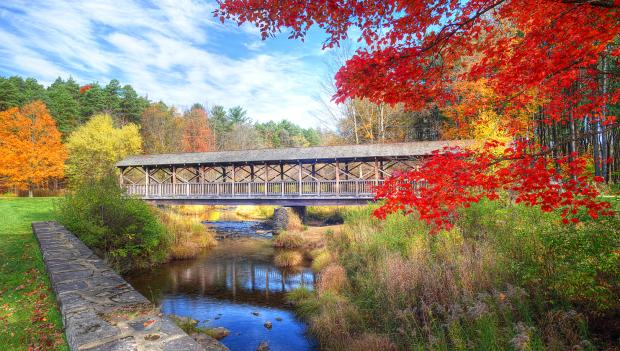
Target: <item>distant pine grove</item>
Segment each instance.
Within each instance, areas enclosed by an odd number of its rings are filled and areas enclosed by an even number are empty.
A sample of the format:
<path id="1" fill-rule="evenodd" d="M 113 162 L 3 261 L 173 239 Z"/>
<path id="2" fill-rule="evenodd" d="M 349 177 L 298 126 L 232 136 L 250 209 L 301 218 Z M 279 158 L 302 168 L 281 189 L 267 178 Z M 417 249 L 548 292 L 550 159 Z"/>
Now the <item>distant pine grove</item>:
<path id="1" fill-rule="evenodd" d="M 48 87 L 43 86 L 34 78 L 23 78 L 18 76 L 0 77 L 0 112 L 13 107 L 21 107 L 33 101 L 39 100 L 43 101 L 61 133 L 64 141 L 75 130 L 89 121 L 96 114 L 107 114 L 112 116 L 115 125 L 122 126 L 132 123 L 140 126 L 143 138 L 143 153 L 228 150 L 259 148 L 299 147 L 320 145 L 325 137 L 325 133 L 313 128 L 304 128 L 287 120 L 275 122 L 258 123 L 251 118 L 243 107 L 238 106 L 227 109 L 219 105 L 212 106 L 208 109 L 203 105 L 196 103 L 187 111 L 180 111 L 162 101 L 156 102 L 150 100 L 145 96 L 140 96 L 130 84 L 123 85 L 115 78 L 105 85 L 95 82 L 81 86 L 72 78 L 64 79 L 59 77 Z M 194 138 L 191 143 L 187 143 L 188 122 L 195 133 L 189 138 Z"/>

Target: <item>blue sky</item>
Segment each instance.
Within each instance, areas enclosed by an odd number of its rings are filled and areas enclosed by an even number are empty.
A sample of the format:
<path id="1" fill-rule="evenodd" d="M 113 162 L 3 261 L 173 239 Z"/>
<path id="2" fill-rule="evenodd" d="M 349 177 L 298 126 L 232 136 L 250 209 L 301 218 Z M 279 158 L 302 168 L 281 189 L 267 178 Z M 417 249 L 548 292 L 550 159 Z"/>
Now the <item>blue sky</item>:
<path id="1" fill-rule="evenodd" d="M 216 5 L 214 1 L 166 0 L 149 2 L 141 1 L 63 1 L 59 0 L 37 1 L 4 1 L 0 2 L 0 75 L 7 76 L 13 75 L 30 76 L 47 85 L 59 76 L 66 78 L 72 75 L 81 85 L 95 80 L 105 85 L 111 79 L 116 78 L 123 84 L 130 83 L 140 94 L 184 108 L 197 101 L 207 105 L 219 104 L 229 107 L 240 105 L 247 109 L 252 118 L 261 121 L 288 119 L 304 126 L 320 126 L 319 118 L 328 121 L 322 101 L 329 100 L 321 88 L 321 82 L 327 74 L 325 65 L 329 55 L 320 48 L 325 36 L 317 31 L 311 32 L 305 42 L 289 40 L 286 32 L 274 39 L 262 41 L 256 28 L 250 25 L 238 26 L 232 23 L 222 24 L 211 15 Z"/>

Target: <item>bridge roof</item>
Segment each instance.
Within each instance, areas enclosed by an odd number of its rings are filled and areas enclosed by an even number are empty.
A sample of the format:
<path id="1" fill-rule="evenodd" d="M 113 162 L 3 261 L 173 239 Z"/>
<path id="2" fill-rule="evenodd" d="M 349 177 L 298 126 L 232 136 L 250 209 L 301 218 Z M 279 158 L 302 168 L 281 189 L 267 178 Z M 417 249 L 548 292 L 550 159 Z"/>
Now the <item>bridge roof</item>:
<path id="1" fill-rule="evenodd" d="M 344 145 L 330 146 L 249 150 L 191 153 L 156 154 L 131 156 L 117 163 L 116 167 L 147 166 L 186 165 L 197 164 L 236 164 L 289 163 L 301 161 L 308 162 L 322 161 L 323 162 L 361 160 L 404 158 L 429 155 L 432 151 L 448 147 L 460 146 L 464 147 L 470 145 L 472 141 L 464 140 L 453 141 L 431 141 L 383 144 Z"/>

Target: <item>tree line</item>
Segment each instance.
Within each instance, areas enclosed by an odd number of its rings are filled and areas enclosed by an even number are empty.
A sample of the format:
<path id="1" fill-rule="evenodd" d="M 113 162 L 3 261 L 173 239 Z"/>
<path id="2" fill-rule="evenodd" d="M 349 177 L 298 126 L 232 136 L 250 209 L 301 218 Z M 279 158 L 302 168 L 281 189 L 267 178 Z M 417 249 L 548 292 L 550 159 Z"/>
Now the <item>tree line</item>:
<path id="1" fill-rule="evenodd" d="M 46 88 L 35 79 L 13 76 L 0 78 L 0 111 L 4 111 L 12 107 L 20 107 L 32 101 L 39 100 L 43 101 L 48 109 L 64 139 L 93 116 L 100 113 L 109 114 L 118 126 L 133 123 L 147 130 L 145 139 L 165 129 L 169 130 L 167 135 L 158 135 L 159 140 L 145 140 L 145 152 L 167 152 L 224 150 L 241 149 L 249 147 L 277 147 L 317 145 L 321 143 L 320 130 L 302 128 L 290 121 L 259 123 L 252 120 L 245 109 L 239 106 L 227 109 L 220 105 L 215 105 L 208 109 L 203 105 L 196 103 L 187 111 L 182 111 L 161 101 L 153 102 L 146 96 L 140 96 L 130 84 L 123 85 L 115 78 L 105 85 L 95 82 L 80 86 L 73 78 L 63 79 L 59 77 Z M 187 119 L 190 130 L 202 129 L 192 135 L 183 135 L 183 124 Z M 198 146 L 191 146 L 187 143 L 198 143 Z"/>
<path id="2" fill-rule="evenodd" d="M 325 133 L 317 129 L 301 127 L 287 120 L 261 123 L 254 121 L 240 105 L 227 109 L 219 104 L 208 108 L 197 102 L 184 112 L 161 101 L 157 102 L 150 101 L 147 96 L 140 96 L 131 85 L 124 85 L 114 79 L 104 86 L 96 82 L 80 86 L 73 78 L 64 79 L 59 78 L 46 88 L 34 78 L 0 77 L 0 142 L 0 191 L 6 191 L 9 186 L 15 189 L 28 189 L 31 195 L 35 188 L 51 180 L 57 181 L 67 175 L 72 184 L 101 179 L 114 171 L 114 163 L 131 154 L 148 153 L 204 152 L 223 150 L 315 146 L 323 143 Z"/>

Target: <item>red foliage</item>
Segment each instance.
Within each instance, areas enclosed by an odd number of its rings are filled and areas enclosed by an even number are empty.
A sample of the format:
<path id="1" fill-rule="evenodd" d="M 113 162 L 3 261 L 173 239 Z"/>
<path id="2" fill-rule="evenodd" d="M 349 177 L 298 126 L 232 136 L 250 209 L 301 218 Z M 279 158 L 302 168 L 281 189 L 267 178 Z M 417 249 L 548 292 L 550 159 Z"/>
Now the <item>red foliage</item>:
<path id="1" fill-rule="evenodd" d="M 463 111 L 477 113 L 481 108 L 492 109 L 508 119 L 512 114 L 508 112 L 536 104 L 542 105 L 545 122 L 566 123 L 572 119 L 596 119 L 606 125 L 614 122 L 615 117 L 607 115 L 606 105 L 620 102 L 620 89 L 608 91 L 601 82 L 613 78 L 613 72 L 606 71 L 601 62 L 620 56 L 620 51 L 613 43 L 620 35 L 620 0 L 431 0 L 409 1 L 381 0 L 368 1 L 346 0 L 222 0 L 215 14 L 221 20 L 232 19 L 238 23 L 251 22 L 257 25 L 264 38 L 277 34 L 283 28 L 290 28 L 290 38 L 303 38 L 311 26 L 321 27 L 328 36 L 324 46 L 333 47 L 347 37 L 351 28 L 359 28 L 365 45 L 336 74 L 335 102 L 344 102 L 352 98 L 365 98 L 378 103 L 402 103 L 410 110 L 422 109 L 430 102 L 441 107 L 452 105 L 458 97 L 453 83 L 461 81 L 475 82 L 483 79 L 494 93 L 491 101 L 479 100 L 459 101 Z M 376 213 L 381 217 L 390 212 L 401 210 L 419 212 L 421 218 L 438 228 L 449 227 L 457 209 L 477 201 L 482 197 L 495 198 L 499 191 L 507 191 L 519 202 L 540 206 L 543 211 L 561 210 L 565 221 L 576 220 L 575 213 L 585 208 L 592 217 L 609 214 L 609 205 L 595 200 L 597 193 L 584 175 L 585 161 L 575 155 L 546 157 L 546 152 L 527 152 L 535 146 L 516 143 L 508 147 L 501 158 L 495 157 L 488 147 L 484 151 L 458 150 L 434 154 L 421 169 L 396 176 L 378 190 L 378 197 L 387 201 Z M 416 190 L 412 182 L 424 181 L 428 186 Z M 504 122 L 518 138 L 516 128 L 510 127 L 519 123 Z"/>
<path id="2" fill-rule="evenodd" d="M 505 148 L 503 155 L 497 157 L 491 150 L 501 145 L 496 142 L 488 142 L 482 151 L 454 148 L 437 151 L 418 169 L 394 175 L 378 188 L 376 198 L 385 200 L 382 206 L 375 211 L 376 216 L 383 218 L 390 213 L 401 211 L 408 213 L 417 212 L 420 218 L 432 226 L 434 230 L 451 227 L 459 208 L 467 207 L 485 197 L 492 200 L 498 198 L 498 194 L 504 191 L 509 193 L 516 203 L 524 203 L 530 206 L 539 206 L 544 213 L 560 209 L 564 223 L 578 222 L 577 215 L 580 210 L 586 210 L 593 219 L 603 215 L 613 215 L 609 203 L 596 200 L 598 193 L 587 176 L 583 176 L 586 164 L 585 160 L 576 156 L 553 159 L 540 154 L 528 153 L 528 145 L 524 142 L 518 142 Z"/>
<path id="3" fill-rule="evenodd" d="M 92 85 L 90 84 L 86 84 L 88 85 L 81 86 L 79 90 L 79 93 L 82 94 L 91 89 L 92 89 Z"/>
<path id="4" fill-rule="evenodd" d="M 461 1 L 451 0 L 389 1 L 325 0 L 223 0 L 215 13 L 222 21 L 230 18 L 240 23 L 251 22 L 257 25 L 264 37 L 277 34 L 282 28 L 290 28 L 290 38 L 303 38 L 310 26 L 317 25 L 325 30 L 328 36 L 324 46 L 332 47 L 348 36 L 349 28 L 358 27 L 367 47 L 359 50 L 336 75 L 337 88 L 336 101 L 342 102 L 355 97 L 365 97 L 375 102 L 404 103 L 412 111 L 423 107 L 430 100 L 441 106 L 455 100 L 451 86 L 455 80 L 475 80 L 485 77 L 497 95 L 495 108 L 520 107 L 536 98 L 548 101 L 546 113 L 553 121 L 567 118 L 563 112 L 570 106 L 575 117 L 601 110 L 605 102 L 612 103 L 620 101 L 620 93 L 601 94 L 599 87 L 601 69 L 596 65 L 603 56 L 620 56 L 620 51 L 611 45 L 620 33 L 620 0 L 477 0 Z M 455 76 L 455 69 L 467 65 L 466 58 L 471 58 L 471 67 Z M 567 89 L 572 92 L 573 99 L 566 99 Z"/>

